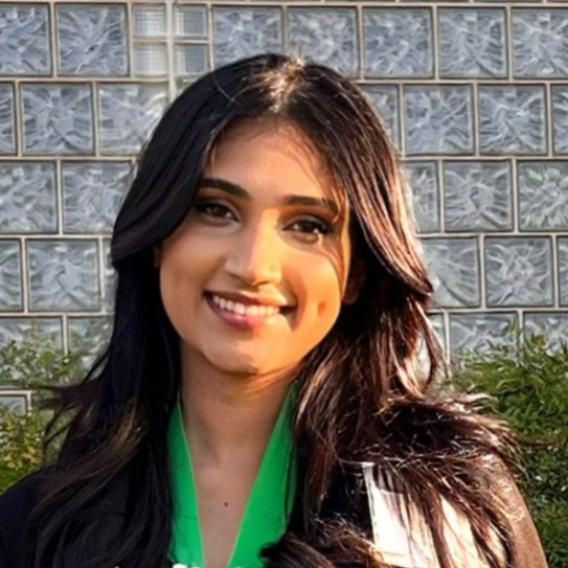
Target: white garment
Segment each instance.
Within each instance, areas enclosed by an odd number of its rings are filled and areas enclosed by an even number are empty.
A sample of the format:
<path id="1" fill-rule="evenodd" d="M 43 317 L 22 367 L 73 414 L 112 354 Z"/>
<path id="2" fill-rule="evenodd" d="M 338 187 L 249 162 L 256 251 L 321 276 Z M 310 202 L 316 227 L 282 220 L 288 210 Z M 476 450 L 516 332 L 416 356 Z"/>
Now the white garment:
<path id="1" fill-rule="evenodd" d="M 431 533 L 425 520 L 414 503 L 409 505 L 409 515 L 402 501 L 401 494 L 385 489 L 391 485 L 380 481 L 386 479 L 382 472 L 377 479 L 375 463 L 364 463 L 363 468 L 365 483 L 371 510 L 374 544 L 385 562 L 401 568 L 439 568 Z M 470 568 L 486 568 L 486 564 L 478 553 L 471 527 L 466 518 L 443 498 L 442 503 L 445 520 L 444 532 L 448 548 L 455 565 Z"/>

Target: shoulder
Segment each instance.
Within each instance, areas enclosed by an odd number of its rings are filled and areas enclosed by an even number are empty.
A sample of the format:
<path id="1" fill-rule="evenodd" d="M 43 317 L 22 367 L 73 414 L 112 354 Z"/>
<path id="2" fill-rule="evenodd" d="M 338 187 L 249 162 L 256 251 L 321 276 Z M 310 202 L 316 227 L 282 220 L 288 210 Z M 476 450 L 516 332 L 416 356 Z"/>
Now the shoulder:
<path id="1" fill-rule="evenodd" d="M 29 545 L 26 524 L 29 514 L 37 502 L 42 481 L 45 477 L 49 468 L 44 468 L 22 479 L 5 491 L 0 497 L 0 565 L 13 566 L 14 568 L 26 565 L 21 563 L 23 551 L 29 551 Z"/>
<path id="2" fill-rule="evenodd" d="M 538 532 L 533 521 L 527 504 L 511 472 L 501 460 L 494 460 L 489 464 L 493 472 L 493 482 L 489 489 L 502 504 L 509 521 L 513 543 L 515 561 L 514 565 L 519 568 L 546 568 L 547 563 Z"/>
<path id="3" fill-rule="evenodd" d="M 41 484 L 49 472 L 49 468 L 43 468 L 21 479 L 0 495 L 0 528 L 4 528 L 6 525 L 23 522 L 27 516 L 27 514 L 35 504 L 39 495 Z"/>
<path id="4" fill-rule="evenodd" d="M 81 512 L 81 524 L 75 524 L 72 534 L 58 553 L 62 555 L 63 561 L 67 566 L 82 566 L 99 551 L 125 532 L 125 517 L 131 477 L 123 473 L 116 478 L 107 491 L 99 496 L 92 505 Z M 22 479 L 0 496 L 0 568 L 32 568 L 33 554 L 35 546 L 35 528 L 27 524 L 30 514 L 42 496 L 44 483 L 53 471 L 53 465 L 42 469 Z"/>

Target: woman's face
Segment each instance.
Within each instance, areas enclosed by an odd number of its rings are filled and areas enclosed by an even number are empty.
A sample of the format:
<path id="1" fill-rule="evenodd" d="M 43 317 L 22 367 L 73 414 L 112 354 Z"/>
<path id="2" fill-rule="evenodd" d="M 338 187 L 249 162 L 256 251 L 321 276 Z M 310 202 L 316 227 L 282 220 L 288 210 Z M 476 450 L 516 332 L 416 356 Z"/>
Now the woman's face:
<path id="1" fill-rule="evenodd" d="M 304 137 L 291 125 L 256 119 L 231 128 L 217 144 L 204 171 L 193 207 L 182 224 L 161 246 L 160 285 L 164 307 L 181 340 L 182 357 L 191 364 L 211 365 L 226 373 L 242 375 L 262 375 L 291 369 L 326 336 L 337 319 L 345 292 L 347 272 L 351 256 L 348 211 L 341 217 L 331 191 L 330 179 Z M 258 304 L 274 304 L 262 309 Z"/>

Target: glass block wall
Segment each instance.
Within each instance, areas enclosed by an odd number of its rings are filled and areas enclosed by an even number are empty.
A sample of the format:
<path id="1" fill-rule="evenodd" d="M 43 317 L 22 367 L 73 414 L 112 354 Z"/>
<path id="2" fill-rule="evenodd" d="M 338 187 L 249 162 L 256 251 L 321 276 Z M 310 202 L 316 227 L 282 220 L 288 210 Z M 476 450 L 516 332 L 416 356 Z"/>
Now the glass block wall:
<path id="1" fill-rule="evenodd" d="M 136 153 L 170 100 L 187 84 L 206 70 L 243 56 L 269 50 L 308 55 L 351 76 L 362 86 L 386 123 L 404 159 L 413 191 L 415 213 L 436 287 L 436 306 L 431 316 L 449 350 L 483 349 L 491 342 L 511 341 L 510 325 L 516 321 L 528 333 L 547 332 L 553 345 L 568 335 L 568 7 L 567 1 L 348 1 L 332 0 L 309 1 L 76 1 L 0 2 L 0 346 L 19 338 L 32 326 L 66 350 L 86 336 L 95 351 L 109 330 L 114 276 L 107 258 L 112 223 L 129 182 Z M 25 404 L 22 393 L 4 391 L 4 403 Z"/>

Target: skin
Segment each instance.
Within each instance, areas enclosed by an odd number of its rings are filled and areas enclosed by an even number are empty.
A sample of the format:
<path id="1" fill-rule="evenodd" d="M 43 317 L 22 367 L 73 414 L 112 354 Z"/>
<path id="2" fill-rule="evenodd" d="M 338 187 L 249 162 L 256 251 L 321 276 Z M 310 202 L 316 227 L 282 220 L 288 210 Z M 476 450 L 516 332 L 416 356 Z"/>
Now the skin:
<path id="1" fill-rule="evenodd" d="M 160 247 L 159 257 L 161 294 L 165 310 L 180 338 L 182 366 L 182 403 L 185 429 L 191 449 L 199 501 L 200 516 L 208 568 L 225 568 L 230 557 L 242 515 L 282 402 L 302 358 L 325 337 L 337 319 L 342 305 L 355 300 L 357 289 L 345 268 L 351 265 L 352 249 L 348 228 L 349 210 L 338 214 L 318 205 L 284 205 L 281 200 L 290 194 L 333 200 L 331 180 L 308 141 L 292 125 L 257 119 L 239 124 L 226 132 L 213 151 L 201 178 L 225 180 L 244 189 L 250 198 L 237 197 L 207 183 L 201 185 L 194 206 L 182 224 Z M 229 291 L 276 299 L 295 307 L 291 314 L 277 316 L 257 329 L 235 330 L 213 313 L 204 296 L 205 290 Z"/>

